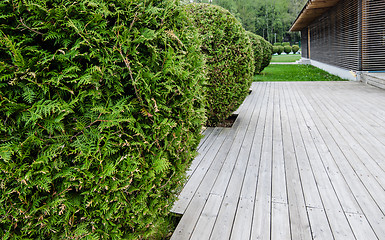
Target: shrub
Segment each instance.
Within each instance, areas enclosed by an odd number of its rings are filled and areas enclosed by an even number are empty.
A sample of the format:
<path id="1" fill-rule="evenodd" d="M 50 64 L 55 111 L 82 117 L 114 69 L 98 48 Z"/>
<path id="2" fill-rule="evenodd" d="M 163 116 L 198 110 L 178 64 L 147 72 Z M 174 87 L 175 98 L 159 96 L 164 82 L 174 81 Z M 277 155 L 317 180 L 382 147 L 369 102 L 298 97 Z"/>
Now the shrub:
<path id="1" fill-rule="evenodd" d="M 299 50 L 299 46 L 297 45 L 293 45 L 292 47 L 292 51 L 295 55 Z"/>
<path id="2" fill-rule="evenodd" d="M 207 4 L 193 4 L 184 5 L 188 15 L 192 17 L 194 23 L 198 28 L 203 40 L 201 51 L 205 54 L 208 78 L 207 83 L 207 106 L 208 126 L 214 126 L 223 121 L 232 114 L 244 100 L 248 94 L 250 85 L 254 74 L 254 59 L 250 39 L 238 20 L 226 10 L 218 6 Z"/>
<path id="3" fill-rule="evenodd" d="M 274 46 L 282 46 L 282 43 L 278 42 L 276 42 L 275 41 Z"/>
<path id="4" fill-rule="evenodd" d="M 283 41 L 282 46 L 290 46 L 290 42 L 284 42 Z"/>
<path id="5" fill-rule="evenodd" d="M 278 49 L 277 54 L 279 55 L 284 51 L 284 47 L 282 46 L 276 46 L 278 47 L 277 51 Z"/>
<path id="6" fill-rule="evenodd" d="M 292 51 L 292 47 L 288 45 L 286 45 L 283 47 L 283 51 L 287 54 L 288 54 Z"/>
<path id="7" fill-rule="evenodd" d="M 250 39 L 254 53 L 254 60 L 255 72 L 259 73 L 261 71 L 261 67 L 262 61 L 264 56 L 263 55 L 264 51 L 263 46 L 261 42 L 261 37 L 251 32 L 247 31 L 247 33 Z"/>
<path id="8" fill-rule="evenodd" d="M 272 44 L 267 41 L 262 37 L 258 35 L 257 36 L 260 40 L 262 44 L 263 48 L 263 58 L 262 62 L 261 67 L 258 73 L 259 73 L 264 70 L 263 69 L 269 65 L 272 58 L 273 47 Z"/>
<path id="9" fill-rule="evenodd" d="M 0 220 L 0 235 L 7 239 L 139 239 L 150 237 L 164 217 L 168 214 L 187 167 L 195 155 L 195 148 L 199 142 L 201 127 L 205 118 L 202 91 L 204 61 L 199 51 L 200 42 L 185 14 L 172 0 L 157 1 L 125 0 L 91 2 L 87 0 L 71 1 L 41 1 L 3 1 L 0 5 L 1 24 L 0 55 Z"/>
<path id="10" fill-rule="evenodd" d="M 274 54 L 278 53 L 278 51 L 279 47 L 277 46 L 273 46 L 272 54 Z"/>

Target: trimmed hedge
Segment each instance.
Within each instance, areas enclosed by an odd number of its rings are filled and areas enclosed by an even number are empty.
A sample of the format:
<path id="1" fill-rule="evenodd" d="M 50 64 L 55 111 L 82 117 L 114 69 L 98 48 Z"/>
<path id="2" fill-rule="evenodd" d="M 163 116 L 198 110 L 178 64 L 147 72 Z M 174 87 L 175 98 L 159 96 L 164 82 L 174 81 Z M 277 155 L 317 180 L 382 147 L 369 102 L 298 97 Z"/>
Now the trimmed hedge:
<path id="1" fill-rule="evenodd" d="M 274 54 L 278 53 L 278 46 L 273 46 L 272 54 Z"/>
<path id="2" fill-rule="evenodd" d="M 250 40 L 240 22 L 224 8 L 209 4 L 199 4 L 193 3 L 184 6 L 187 13 L 192 18 L 195 25 L 198 28 L 203 40 L 201 50 L 206 57 L 206 71 L 208 76 L 207 85 L 207 106 L 208 126 L 214 126 L 222 122 L 234 112 L 244 100 L 248 94 L 254 72 L 254 58 Z"/>
<path id="3" fill-rule="evenodd" d="M 272 44 L 267 41 L 262 37 L 258 35 L 257 36 L 260 40 L 262 44 L 263 48 L 263 58 L 260 70 L 258 73 L 259 73 L 264 70 L 264 68 L 268 66 L 269 65 L 272 58 L 273 47 Z"/>
<path id="4" fill-rule="evenodd" d="M 272 45 L 275 46 L 282 46 L 282 43 L 280 42 L 276 42 Z"/>
<path id="5" fill-rule="evenodd" d="M 278 56 L 279 55 L 284 51 L 284 47 L 282 46 L 276 46 L 278 47 L 277 52 Z"/>
<path id="6" fill-rule="evenodd" d="M 298 52 L 299 50 L 300 49 L 298 45 L 293 45 L 292 47 L 292 51 L 294 54 Z"/>
<path id="7" fill-rule="evenodd" d="M 264 56 L 263 55 L 264 50 L 262 45 L 261 40 L 259 36 L 251 32 L 247 31 L 247 33 L 250 39 L 254 53 L 254 62 L 255 72 L 259 73 L 261 71 L 261 67 L 262 61 Z"/>
<path id="8" fill-rule="evenodd" d="M 284 52 L 287 54 L 288 54 L 292 51 L 292 47 L 289 45 L 285 45 L 283 48 Z"/>
<path id="9" fill-rule="evenodd" d="M 290 46 L 290 42 L 282 42 L 282 46 Z"/>
<path id="10" fill-rule="evenodd" d="M 189 164 L 196 154 L 195 149 L 200 139 L 200 131 L 205 118 L 203 101 L 204 61 L 199 49 L 200 39 L 183 11 L 172 0 L 156 1 L 127 0 L 106 1 L 63 1 L 37 0 L 33 1 L 3 1 L 0 5 L 1 25 L 0 64 L 0 235 L 7 239 L 140 239 L 150 237 L 170 210 Z"/>

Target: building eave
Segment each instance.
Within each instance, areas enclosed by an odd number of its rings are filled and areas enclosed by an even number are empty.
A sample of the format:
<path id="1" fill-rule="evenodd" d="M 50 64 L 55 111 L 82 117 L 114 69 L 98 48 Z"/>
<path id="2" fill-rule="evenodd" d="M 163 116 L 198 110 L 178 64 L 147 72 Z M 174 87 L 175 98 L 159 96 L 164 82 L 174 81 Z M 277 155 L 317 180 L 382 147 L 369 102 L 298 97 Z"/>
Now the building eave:
<path id="1" fill-rule="evenodd" d="M 308 0 L 308 1 L 304 7 L 301 11 L 297 18 L 292 25 L 289 31 L 292 32 L 300 31 L 308 26 L 316 19 L 321 16 L 331 8 L 336 5 L 339 1 L 340 0 Z"/>

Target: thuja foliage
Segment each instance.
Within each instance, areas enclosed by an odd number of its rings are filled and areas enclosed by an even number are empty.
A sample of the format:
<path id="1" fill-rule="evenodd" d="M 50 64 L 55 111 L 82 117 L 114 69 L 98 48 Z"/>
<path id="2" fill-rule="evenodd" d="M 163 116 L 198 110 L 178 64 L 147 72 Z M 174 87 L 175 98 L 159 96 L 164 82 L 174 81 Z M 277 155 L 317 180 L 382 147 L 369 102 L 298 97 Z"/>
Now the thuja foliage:
<path id="1" fill-rule="evenodd" d="M 0 4 L 0 226 L 0 235 L 7 239 L 140 239 L 150 237 L 172 205 L 186 169 L 195 154 L 195 148 L 199 141 L 201 127 L 205 119 L 203 100 L 204 60 L 198 48 L 201 44 L 197 33 L 174 0 L 137 0 L 85 0 L 71 1 L 49 0 L 23 1 L 3 0 Z"/>
<path id="2" fill-rule="evenodd" d="M 287 55 L 288 54 L 292 51 L 292 47 L 289 45 L 285 45 L 284 47 L 284 51 Z"/>
<path id="3" fill-rule="evenodd" d="M 279 49 L 279 47 L 275 45 L 274 44 L 272 50 L 273 48 L 272 53 L 273 54 L 274 54 L 278 53 Z"/>
<path id="4" fill-rule="evenodd" d="M 300 49 L 298 45 L 293 45 L 292 47 L 292 51 L 294 54 L 298 52 L 299 50 Z"/>
<path id="5" fill-rule="evenodd" d="M 262 42 L 261 37 L 251 32 L 247 31 L 247 33 L 251 41 L 252 47 L 254 54 L 254 62 L 255 72 L 258 73 L 261 71 L 262 71 L 261 66 L 263 58 L 264 49 L 263 48 L 264 45 L 262 45 L 261 40 Z"/>
<path id="6" fill-rule="evenodd" d="M 223 121 L 232 114 L 243 101 L 248 93 L 254 71 L 254 61 L 253 52 L 249 37 L 238 20 L 226 10 L 218 6 L 207 4 L 200 4 L 192 3 L 185 6 L 186 12 L 192 18 L 200 33 L 203 41 L 201 49 L 206 58 L 207 73 L 208 77 L 207 84 L 207 107 L 208 125 L 213 126 Z"/>
<path id="7" fill-rule="evenodd" d="M 283 46 L 276 46 L 277 48 L 276 47 L 277 53 L 279 55 L 283 52 L 284 48 Z"/>
<path id="8" fill-rule="evenodd" d="M 263 69 L 269 65 L 272 58 L 273 51 L 273 47 L 272 44 L 267 41 L 262 37 L 258 35 L 257 36 L 260 40 L 262 44 L 263 52 L 263 56 L 260 70 L 259 72 L 263 71 Z M 283 50 L 283 48 L 282 46 L 278 46 L 278 54 L 281 54 Z"/>

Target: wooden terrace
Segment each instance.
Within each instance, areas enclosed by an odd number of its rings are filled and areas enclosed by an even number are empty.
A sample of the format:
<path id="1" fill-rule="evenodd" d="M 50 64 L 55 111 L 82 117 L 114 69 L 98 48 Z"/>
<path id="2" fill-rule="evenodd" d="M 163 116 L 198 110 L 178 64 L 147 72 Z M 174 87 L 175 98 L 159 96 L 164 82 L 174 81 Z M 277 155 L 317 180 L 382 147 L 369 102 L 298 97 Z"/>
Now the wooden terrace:
<path id="1" fill-rule="evenodd" d="M 253 239 L 302 240 L 318 239 L 323 240 L 338 239 L 351 240 L 358 239 L 362 240 L 385 239 L 385 91 L 357 82 L 259 82 L 252 85 L 252 91 L 238 111 L 239 115 L 232 128 L 208 128 L 199 146 L 199 154 L 195 159 L 188 173 L 190 177 L 172 211 L 183 215 L 171 239 L 176 240 L 196 239 L 200 240 L 213 239 L 224 240 L 228 239 L 243 240 Z"/>

